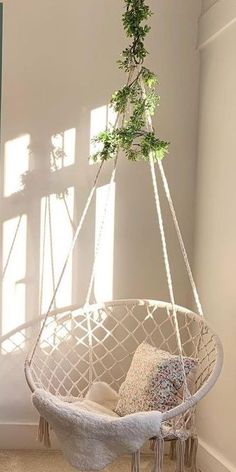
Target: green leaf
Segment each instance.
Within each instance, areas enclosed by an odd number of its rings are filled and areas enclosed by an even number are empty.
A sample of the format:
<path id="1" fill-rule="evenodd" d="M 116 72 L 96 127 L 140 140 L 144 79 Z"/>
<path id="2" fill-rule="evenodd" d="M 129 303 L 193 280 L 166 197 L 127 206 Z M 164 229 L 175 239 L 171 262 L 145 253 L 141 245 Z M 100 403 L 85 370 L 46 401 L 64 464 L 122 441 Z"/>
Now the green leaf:
<path id="1" fill-rule="evenodd" d="M 119 68 L 124 70 L 128 73 L 132 72 L 132 82 L 127 84 L 112 95 L 110 104 L 117 114 L 123 115 L 122 126 L 117 129 L 110 127 L 98 134 L 93 140 L 94 143 L 100 144 L 101 150 L 95 153 L 92 157 L 94 162 L 103 161 L 115 158 L 120 150 L 125 154 L 126 158 L 132 161 L 149 160 L 151 155 L 155 161 L 164 157 L 168 152 L 169 143 L 160 139 L 154 131 L 148 132 L 146 128 L 147 113 L 153 116 L 159 104 L 160 98 L 156 91 L 156 86 L 158 82 L 156 75 L 149 69 L 143 65 L 143 63 L 148 53 L 145 47 L 144 41 L 150 30 L 150 26 L 146 22 L 152 14 L 150 9 L 145 0 L 125 0 L 125 11 L 122 17 L 123 24 L 127 37 L 131 39 L 131 44 L 124 49 L 118 62 Z M 140 82 L 141 79 L 146 90 L 145 99 Z"/>

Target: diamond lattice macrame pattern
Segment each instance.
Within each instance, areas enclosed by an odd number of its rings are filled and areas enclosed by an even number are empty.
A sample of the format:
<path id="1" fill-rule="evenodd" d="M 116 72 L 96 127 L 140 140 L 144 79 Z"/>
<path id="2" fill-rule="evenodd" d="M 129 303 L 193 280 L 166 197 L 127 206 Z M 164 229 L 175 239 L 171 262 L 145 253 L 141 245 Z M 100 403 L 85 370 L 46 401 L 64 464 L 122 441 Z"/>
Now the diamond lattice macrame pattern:
<path id="1" fill-rule="evenodd" d="M 174 322 L 172 306 L 168 303 L 142 300 L 125 300 L 90 306 L 85 309 L 76 309 L 49 315 L 30 367 L 32 378 L 36 387 L 45 389 L 56 395 L 71 400 L 83 397 L 86 393 L 91 383 L 95 381 L 104 381 L 117 391 L 125 378 L 131 363 L 133 355 L 138 346 L 144 341 L 156 347 L 174 354 L 179 354 L 176 331 Z M 217 356 L 217 350 L 214 337 L 204 319 L 186 309 L 176 306 L 176 310 L 183 352 L 183 355 L 198 359 L 198 374 L 196 380 L 196 392 L 205 383 L 211 374 L 215 365 Z M 27 352 L 32 341 L 40 327 L 39 321 L 27 324 L 10 336 L 3 338 L 1 345 L 1 354 L 14 355 L 18 352 Z M 182 430 L 187 425 L 188 429 L 193 428 L 194 407 L 188 412 L 165 425 L 165 435 L 173 437 L 173 431 Z"/>
<path id="2" fill-rule="evenodd" d="M 124 302 L 115 302 L 91 306 L 86 309 L 80 309 L 67 313 L 58 314 L 48 318 L 47 322 L 31 366 L 35 384 L 57 395 L 79 397 L 85 395 L 91 382 L 101 380 L 110 384 L 116 390 L 124 380 L 136 348 L 144 341 L 173 354 L 178 354 L 179 352 L 171 305 L 156 302 L 128 301 Z M 183 354 L 198 359 L 199 365 L 196 387 L 198 389 L 211 373 L 216 359 L 216 351 L 213 338 L 204 320 L 200 317 L 177 307 L 177 314 Z"/>

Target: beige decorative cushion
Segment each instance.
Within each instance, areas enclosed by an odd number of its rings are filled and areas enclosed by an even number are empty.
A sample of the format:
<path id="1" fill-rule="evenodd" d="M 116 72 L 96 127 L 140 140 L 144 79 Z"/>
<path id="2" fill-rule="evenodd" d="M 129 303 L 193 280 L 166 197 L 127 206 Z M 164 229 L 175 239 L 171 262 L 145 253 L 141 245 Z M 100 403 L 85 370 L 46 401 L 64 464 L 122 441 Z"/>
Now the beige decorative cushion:
<path id="1" fill-rule="evenodd" d="M 127 374 L 126 379 L 121 386 L 119 392 L 119 400 L 115 412 L 121 416 L 141 411 L 158 410 L 163 412 L 176 406 L 182 402 L 184 378 L 180 357 L 158 349 L 146 343 L 142 343 L 137 349 L 135 353 L 129 370 Z M 188 357 L 184 357 L 185 372 L 187 377 L 187 382 L 190 393 L 194 393 L 196 373 L 198 364 L 197 360 Z"/>

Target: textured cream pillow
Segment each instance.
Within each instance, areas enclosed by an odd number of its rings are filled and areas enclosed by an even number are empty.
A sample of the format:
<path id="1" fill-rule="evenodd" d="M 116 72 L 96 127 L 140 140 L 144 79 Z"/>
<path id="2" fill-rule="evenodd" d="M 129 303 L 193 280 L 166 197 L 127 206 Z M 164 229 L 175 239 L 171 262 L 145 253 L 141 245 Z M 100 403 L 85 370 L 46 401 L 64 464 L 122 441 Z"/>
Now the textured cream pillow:
<path id="1" fill-rule="evenodd" d="M 163 412 L 176 406 L 182 402 L 184 376 L 180 359 L 180 357 L 158 349 L 146 343 L 142 343 L 137 349 L 135 353 L 129 370 L 127 374 L 126 379 L 121 386 L 119 392 L 119 400 L 115 412 L 121 416 L 141 411 L 158 410 Z M 194 393 L 196 373 L 198 364 L 197 360 L 188 357 L 184 357 L 184 364 L 188 387 L 190 392 Z"/>

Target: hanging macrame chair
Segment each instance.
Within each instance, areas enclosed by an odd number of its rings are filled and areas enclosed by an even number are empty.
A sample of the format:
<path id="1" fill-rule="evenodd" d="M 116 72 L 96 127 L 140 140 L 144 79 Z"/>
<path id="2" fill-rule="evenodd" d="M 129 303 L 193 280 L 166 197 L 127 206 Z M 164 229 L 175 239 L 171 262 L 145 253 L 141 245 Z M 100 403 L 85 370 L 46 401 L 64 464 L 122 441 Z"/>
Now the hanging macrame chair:
<path id="1" fill-rule="evenodd" d="M 98 184 L 104 161 L 100 164 L 79 223 L 74 232 L 72 243 L 57 283 L 54 283 L 54 292 L 38 336 L 25 362 L 26 379 L 33 394 L 33 403 L 40 414 L 39 437 L 46 445 L 50 445 L 49 432 L 50 426 L 57 435 L 66 458 L 72 465 L 80 470 L 100 470 L 123 454 L 132 453 L 132 472 L 140 472 L 140 450 L 146 441 L 150 439 L 154 452 L 154 472 L 163 471 L 164 440 L 170 440 L 176 447 L 172 447 L 172 455 L 176 455 L 177 466 L 176 471 L 183 472 L 186 464 L 191 466 L 192 472 L 196 472 L 196 461 L 197 439 L 195 424 L 195 409 L 198 402 L 206 395 L 216 382 L 221 370 L 223 358 L 222 348 L 219 338 L 213 333 L 205 320 L 182 237 L 162 162 L 158 160 L 156 164 L 171 213 L 196 305 L 196 313 L 186 308 L 178 306 L 175 301 L 173 286 L 153 154 L 150 153 L 149 163 L 169 294 L 169 302 L 141 299 L 114 300 L 97 303 L 90 303 L 97 261 L 112 189 L 115 179 L 118 160 L 118 154 L 116 155 L 108 189 L 105 207 L 98 235 L 90 281 L 84 305 L 54 310 L 56 306 L 56 297 L 70 258 L 81 231 Z M 120 417 L 114 414 L 113 408 L 102 410 L 94 405 L 92 393 L 98 384 L 103 386 L 106 398 L 111 406 L 117 399 L 117 392 L 125 379 L 136 349 L 144 342 L 178 357 L 182 371 L 182 401 L 175 407 L 163 412 L 157 411 L 143 411 Z M 185 356 L 196 359 L 198 367 L 194 391 L 189 392 L 184 362 Z M 151 115 L 147 109 L 145 117 L 145 125 L 147 132 L 152 133 L 153 129 Z M 144 101 L 146 99 L 143 79 L 137 69 L 137 76 Z M 115 126 L 119 125 L 120 118 L 123 124 L 125 118 L 118 115 Z M 127 84 L 131 83 L 133 71 L 130 71 Z"/>
<path id="2" fill-rule="evenodd" d="M 40 439 L 49 446 L 49 427 L 54 430 L 61 443 L 61 447 L 68 461 L 80 470 L 101 469 L 114 460 L 121 454 L 132 453 L 132 471 L 138 472 L 140 465 L 140 449 L 147 439 L 152 439 L 156 472 L 163 471 L 163 440 L 172 440 L 172 455 L 176 454 L 178 472 L 183 471 L 186 463 L 196 470 L 196 460 L 197 438 L 195 424 L 195 407 L 214 385 L 221 371 L 223 356 L 220 340 L 211 330 L 203 316 L 201 305 L 192 274 L 172 201 L 167 181 L 161 161 L 157 164 L 174 223 L 196 304 L 197 312 L 178 306 L 175 301 L 154 163 L 150 158 L 150 167 L 170 298 L 170 303 L 155 300 L 135 299 L 115 300 L 92 304 L 89 303 L 92 291 L 97 258 L 99 251 L 111 189 L 115 176 L 117 160 L 112 171 L 103 218 L 101 223 L 87 296 L 83 307 L 73 306 L 66 309 L 54 310 L 56 296 L 70 257 L 81 230 L 97 186 L 103 163 L 99 168 L 61 273 L 55 288 L 52 299 L 33 348 L 27 357 L 25 365 L 26 378 L 33 395 L 33 402 L 41 416 L 39 430 Z M 78 400 L 84 399 L 95 382 L 104 382 L 117 391 L 124 380 L 136 349 L 144 341 L 171 354 L 178 355 L 182 364 L 184 378 L 183 399 L 182 403 L 166 412 L 142 412 L 119 418 L 102 416 L 96 411 L 87 411 Z M 198 369 L 194 394 L 189 394 L 183 360 L 186 355 L 198 360 Z"/>

